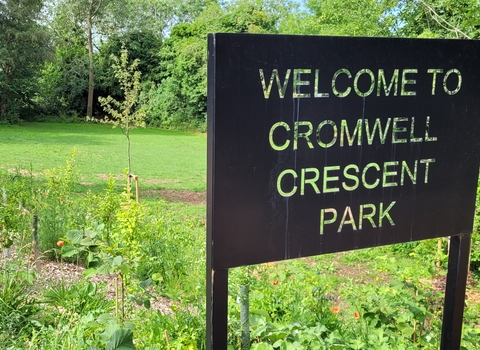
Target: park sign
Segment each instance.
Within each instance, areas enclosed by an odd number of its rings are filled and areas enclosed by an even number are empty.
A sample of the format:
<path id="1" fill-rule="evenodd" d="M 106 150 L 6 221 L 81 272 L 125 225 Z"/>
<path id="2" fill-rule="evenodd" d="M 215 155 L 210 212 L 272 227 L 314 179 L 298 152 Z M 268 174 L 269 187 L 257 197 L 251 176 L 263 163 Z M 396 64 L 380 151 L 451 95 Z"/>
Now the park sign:
<path id="1" fill-rule="evenodd" d="M 209 242 L 213 268 L 219 269 L 452 235 L 472 231 L 479 162 L 480 122 L 480 66 L 478 62 L 479 42 L 475 41 L 228 34 L 214 34 L 209 37 L 208 199 Z"/>
<path id="2" fill-rule="evenodd" d="M 480 120 L 480 41 L 231 34 L 213 34 L 208 36 L 208 160 L 207 183 L 207 349 L 223 349 L 227 348 L 228 269 L 240 266 L 447 236 L 451 237 L 442 331 L 441 349 L 456 349 L 460 345 L 465 290 L 479 166 Z"/>

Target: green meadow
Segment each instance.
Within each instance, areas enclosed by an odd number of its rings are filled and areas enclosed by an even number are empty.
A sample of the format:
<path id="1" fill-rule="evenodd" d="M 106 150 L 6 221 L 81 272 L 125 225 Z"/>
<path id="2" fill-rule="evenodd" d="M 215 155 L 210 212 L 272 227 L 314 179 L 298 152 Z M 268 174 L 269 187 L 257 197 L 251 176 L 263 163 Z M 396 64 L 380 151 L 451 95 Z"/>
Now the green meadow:
<path id="1" fill-rule="evenodd" d="M 109 174 L 121 176 L 127 167 L 127 141 L 121 129 L 101 124 L 22 123 L 22 125 L 2 126 L 0 130 L 1 150 L 0 169 L 23 169 L 34 174 L 43 173 L 45 169 L 63 165 L 75 147 L 77 154 L 76 161 L 82 184 L 99 186 Z M 206 191 L 206 134 L 190 133 L 140 128 L 131 131 L 131 152 L 132 172 L 139 176 L 143 189 L 173 189 L 177 190 Z"/>

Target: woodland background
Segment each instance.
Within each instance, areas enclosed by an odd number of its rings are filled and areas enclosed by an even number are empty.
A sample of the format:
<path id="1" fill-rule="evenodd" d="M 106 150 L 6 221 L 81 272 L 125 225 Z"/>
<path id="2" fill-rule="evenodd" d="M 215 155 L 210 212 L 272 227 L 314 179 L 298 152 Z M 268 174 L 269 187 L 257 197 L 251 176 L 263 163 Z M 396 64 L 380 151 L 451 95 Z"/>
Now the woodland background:
<path id="1" fill-rule="evenodd" d="M 206 34 L 214 32 L 333 35 L 429 38 L 478 38 L 480 34 L 480 2 L 472 0 L 355 0 L 351 1 L 331 0 L 52 0 L 0 0 L 0 123 L 16 123 L 20 121 L 85 121 L 85 116 L 102 118 L 104 114 L 97 97 L 123 98 L 115 78 L 112 55 L 119 57 L 123 48 L 127 50 L 130 61 L 138 59 L 141 76 L 141 93 L 135 107 L 145 113 L 147 125 L 161 128 L 205 130 L 206 108 Z"/>

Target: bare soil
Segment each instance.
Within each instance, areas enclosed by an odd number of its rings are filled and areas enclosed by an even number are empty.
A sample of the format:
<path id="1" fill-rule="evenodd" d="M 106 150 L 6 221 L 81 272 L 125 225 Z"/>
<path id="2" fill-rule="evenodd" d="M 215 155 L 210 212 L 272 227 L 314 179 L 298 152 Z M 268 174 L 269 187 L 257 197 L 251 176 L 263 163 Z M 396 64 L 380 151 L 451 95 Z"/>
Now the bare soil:
<path id="1" fill-rule="evenodd" d="M 184 203 L 197 206 L 206 205 L 206 194 L 203 192 L 198 192 L 183 190 L 140 190 L 140 198 L 146 198 L 163 199 L 167 201 L 167 202 Z"/>

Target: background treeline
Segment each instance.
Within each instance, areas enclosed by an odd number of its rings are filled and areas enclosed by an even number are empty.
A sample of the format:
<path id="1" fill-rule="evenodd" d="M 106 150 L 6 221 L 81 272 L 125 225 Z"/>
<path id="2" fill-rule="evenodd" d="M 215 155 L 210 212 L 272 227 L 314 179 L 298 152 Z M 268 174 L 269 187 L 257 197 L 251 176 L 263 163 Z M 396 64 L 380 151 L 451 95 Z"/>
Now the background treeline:
<path id="1" fill-rule="evenodd" d="M 480 26 L 480 2 L 472 0 L 217 0 L 0 0 L 0 123 L 13 123 L 23 120 L 85 120 L 85 116 L 101 118 L 104 114 L 97 97 L 122 98 L 112 67 L 112 54 L 119 58 L 122 48 L 127 48 L 130 61 L 138 59 L 142 82 L 142 91 L 137 107 L 146 112 L 147 125 L 165 128 L 184 128 L 204 130 L 206 114 L 206 34 L 213 32 L 334 35 L 438 38 L 478 38 Z"/>

